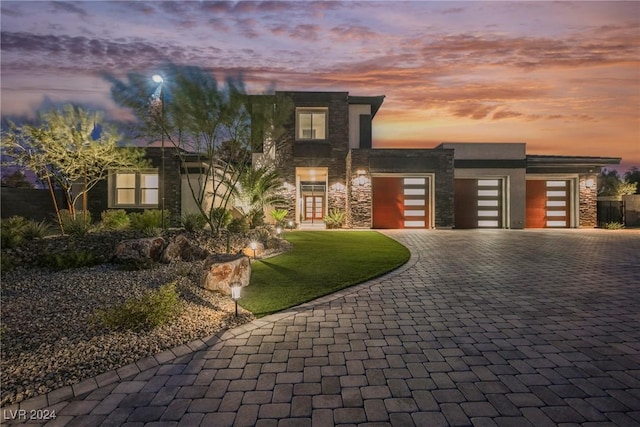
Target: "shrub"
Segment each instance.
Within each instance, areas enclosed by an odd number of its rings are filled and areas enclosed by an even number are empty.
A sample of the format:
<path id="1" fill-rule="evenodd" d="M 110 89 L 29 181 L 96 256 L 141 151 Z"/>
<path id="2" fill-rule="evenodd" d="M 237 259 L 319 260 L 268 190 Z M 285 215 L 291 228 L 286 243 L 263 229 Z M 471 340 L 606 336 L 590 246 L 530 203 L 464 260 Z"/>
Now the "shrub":
<path id="1" fill-rule="evenodd" d="M 273 230 L 266 226 L 263 227 L 259 227 L 253 230 L 251 230 L 250 237 L 253 240 L 262 243 L 266 249 L 268 241 L 273 237 Z"/>
<path id="2" fill-rule="evenodd" d="M 226 209 L 222 207 L 213 208 L 211 212 L 211 223 L 219 229 L 213 231 L 217 231 L 220 229 L 228 228 L 227 227 L 232 219 L 231 212 Z"/>
<path id="3" fill-rule="evenodd" d="M 72 236 L 79 237 L 84 237 L 91 229 L 91 214 L 87 210 L 86 214 L 82 211 L 77 211 L 74 217 L 68 210 L 60 210 L 60 216 L 65 233 Z"/>
<path id="4" fill-rule="evenodd" d="M 187 213 L 182 216 L 181 220 L 181 224 L 183 228 L 187 231 L 191 232 L 204 229 L 207 223 L 205 218 L 203 217 L 201 213 Z"/>
<path id="5" fill-rule="evenodd" d="M 259 209 L 254 209 L 249 212 L 245 217 L 248 222 L 249 228 L 253 229 L 257 227 L 263 226 L 265 223 L 265 216 L 263 211 L 260 207 Z"/>
<path id="6" fill-rule="evenodd" d="M 340 228 L 343 226 L 346 216 L 345 211 L 338 209 L 331 209 L 328 214 L 324 219 L 325 224 L 328 229 L 335 229 Z"/>
<path id="7" fill-rule="evenodd" d="M 130 225 L 133 230 L 141 231 L 145 231 L 151 229 L 160 229 L 162 226 L 162 211 L 157 209 L 149 209 L 141 212 L 133 213 L 129 215 L 130 219 Z M 169 213 L 166 209 L 164 212 L 165 219 L 165 223 L 167 223 L 169 218 Z"/>
<path id="8" fill-rule="evenodd" d="M 270 213 L 277 225 L 279 225 L 283 226 L 285 222 L 286 217 L 288 213 L 288 210 L 284 209 L 275 209 Z"/>
<path id="9" fill-rule="evenodd" d="M 67 250 L 61 252 L 44 254 L 40 262 L 40 266 L 56 271 L 73 268 L 77 268 L 96 265 L 100 262 L 91 252 L 82 250 Z"/>
<path id="10" fill-rule="evenodd" d="M 623 224 L 619 222 L 608 222 L 603 224 L 603 228 L 609 230 L 617 230 L 622 229 L 625 227 L 624 224 Z"/>
<path id="11" fill-rule="evenodd" d="M 228 227 L 227 225 L 227 230 L 231 233 L 246 234 L 249 229 L 249 225 L 246 217 L 237 217 L 239 218 L 234 218 L 230 221 Z"/>
<path id="12" fill-rule="evenodd" d="M 183 307 L 176 287 L 176 283 L 174 282 L 161 286 L 156 290 L 147 290 L 142 297 L 129 299 L 120 305 L 96 312 L 95 317 L 101 324 L 110 329 L 117 330 L 130 330 L 137 331 L 148 330 L 167 323 L 179 316 Z"/>
<path id="13" fill-rule="evenodd" d="M 32 220 L 26 222 L 26 224 L 23 230 L 23 234 L 25 239 L 31 240 L 36 239 L 42 239 L 50 233 L 52 229 L 50 223 L 44 220 L 39 222 Z"/>
<path id="14" fill-rule="evenodd" d="M 27 222 L 25 218 L 18 216 L 13 216 L 9 218 L 3 219 L 0 223 L 0 234 L 1 244 L 3 248 L 11 248 L 19 245 L 24 240 L 24 232 Z"/>
<path id="15" fill-rule="evenodd" d="M 0 257 L 0 272 L 5 273 L 12 270 L 16 267 L 16 263 L 14 258 L 6 253 L 2 253 Z"/>
<path id="16" fill-rule="evenodd" d="M 130 218 L 125 210 L 121 209 L 115 209 L 111 210 L 106 210 L 101 213 L 101 222 L 104 229 L 109 230 L 125 230 L 129 228 L 131 222 Z"/>

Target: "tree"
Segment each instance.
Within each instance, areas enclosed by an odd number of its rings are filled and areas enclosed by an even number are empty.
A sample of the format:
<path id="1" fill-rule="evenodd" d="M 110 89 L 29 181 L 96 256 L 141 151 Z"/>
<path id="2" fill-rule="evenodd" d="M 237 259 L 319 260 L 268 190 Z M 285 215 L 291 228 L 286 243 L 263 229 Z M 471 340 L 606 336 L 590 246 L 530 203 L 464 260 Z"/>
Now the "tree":
<path id="1" fill-rule="evenodd" d="M 12 173 L 3 177 L 1 181 L 3 186 L 15 188 L 27 188 L 32 189 L 34 188 L 34 184 L 28 181 L 25 176 L 24 172 L 17 170 Z"/>
<path id="2" fill-rule="evenodd" d="M 265 136 L 280 135 L 280 114 L 254 113 L 252 107 L 252 98 L 245 93 L 243 79 L 228 77 L 223 86 L 219 86 L 215 76 L 202 68 L 169 64 L 165 68 L 162 85 L 153 87 L 150 77 L 135 73 L 129 74 L 125 82 L 111 75 L 105 76 L 112 84 L 112 96 L 119 105 L 130 108 L 138 119 L 138 133 L 156 141 L 162 137 L 169 146 L 175 147 L 183 166 L 189 191 L 194 203 L 213 231 L 217 233 L 223 225 L 220 221 L 223 216 L 216 214 L 221 209 L 230 209 L 237 185 L 245 170 L 251 168 L 252 129 L 265 129 Z M 283 107 L 273 107 L 272 111 L 280 111 Z"/>
<path id="3" fill-rule="evenodd" d="M 105 124 L 101 112 L 90 113 L 76 106 L 66 104 L 61 111 L 56 110 L 39 114 L 38 124 L 18 126 L 10 122 L 8 129 L 2 136 L 3 157 L 8 164 L 30 169 L 49 187 L 60 226 L 63 233 L 60 208 L 57 204 L 53 190 L 56 186 L 64 191 L 68 211 L 75 217 L 77 203 L 82 197 L 83 203 L 83 212 L 87 210 L 87 193 L 99 182 L 116 170 L 133 170 L 147 166 L 143 150 L 131 147 L 118 147 L 119 137 L 114 128 Z"/>
<path id="4" fill-rule="evenodd" d="M 613 169 L 611 170 L 603 169 L 598 178 L 598 196 L 605 196 L 620 197 L 624 195 L 635 194 L 637 184 L 633 182 L 629 182 L 625 179 L 621 179 L 617 170 Z"/>
<path id="5" fill-rule="evenodd" d="M 269 205 L 276 205 L 283 201 L 281 195 L 282 181 L 277 172 L 270 166 L 258 166 L 254 168 L 247 168 L 241 173 L 237 187 L 236 198 L 237 202 L 236 206 L 243 214 L 247 218 L 250 225 L 254 226 L 258 225 L 264 221 L 264 208 Z"/>
<path id="6" fill-rule="evenodd" d="M 625 173 L 624 178 L 626 182 L 631 183 L 635 183 L 636 185 L 636 189 L 635 194 L 640 194 L 640 171 L 637 166 L 633 166 L 626 172 Z"/>

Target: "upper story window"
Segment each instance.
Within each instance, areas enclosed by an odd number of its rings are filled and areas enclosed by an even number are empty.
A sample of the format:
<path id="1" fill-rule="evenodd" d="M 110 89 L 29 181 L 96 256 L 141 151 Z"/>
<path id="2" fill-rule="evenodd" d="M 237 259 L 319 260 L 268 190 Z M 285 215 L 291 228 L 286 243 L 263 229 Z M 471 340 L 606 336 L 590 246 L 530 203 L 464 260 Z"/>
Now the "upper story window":
<path id="1" fill-rule="evenodd" d="M 140 172 L 121 172 L 115 173 L 111 181 L 112 195 L 110 206 L 114 207 L 157 207 L 159 199 L 159 176 L 156 170 L 148 170 Z"/>
<path id="2" fill-rule="evenodd" d="M 328 108 L 298 108 L 296 111 L 296 140 L 325 140 L 327 137 L 327 124 Z"/>

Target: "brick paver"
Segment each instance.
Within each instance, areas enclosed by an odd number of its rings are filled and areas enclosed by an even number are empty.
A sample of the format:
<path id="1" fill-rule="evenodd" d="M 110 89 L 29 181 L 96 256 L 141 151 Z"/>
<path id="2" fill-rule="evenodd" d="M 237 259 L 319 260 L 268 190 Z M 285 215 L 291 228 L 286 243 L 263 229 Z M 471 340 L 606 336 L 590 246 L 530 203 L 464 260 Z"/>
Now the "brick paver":
<path id="1" fill-rule="evenodd" d="M 63 400 L 71 393 L 69 388 L 23 404 L 22 408 L 48 407 L 59 415 L 50 425 L 98 425 L 272 426 L 332 426 L 337 424 L 389 426 L 504 425 L 640 425 L 640 232 L 593 230 L 441 230 L 437 231 L 390 231 L 386 233 L 411 249 L 412 257 L 408 264 L 386 276 L 212 337 L 176 348 L 72 388 L 77 398 Z"/>

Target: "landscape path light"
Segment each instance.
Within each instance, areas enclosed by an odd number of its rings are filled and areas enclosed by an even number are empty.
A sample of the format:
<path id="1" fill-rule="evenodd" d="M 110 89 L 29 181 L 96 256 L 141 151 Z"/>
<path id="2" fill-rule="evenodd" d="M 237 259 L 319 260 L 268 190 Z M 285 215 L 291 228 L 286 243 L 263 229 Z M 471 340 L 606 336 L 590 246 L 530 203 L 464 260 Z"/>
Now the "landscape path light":
<path id="1" fill-rule="evenodd" d="M 235 315 L 237 318 L 238 314 L 238 301 L 240 298 L 242 285 L 238 282 L 235 282 L 231 284 L 231 297 L 232 299 L 235 303 Z"/>
<path id="2" fill-rule="evenodd" d="M 253 255 L 254 261 L 256 258 L 257 242 L 253 241 L 250 243 L 250 247 L 253 251 Z"/>

